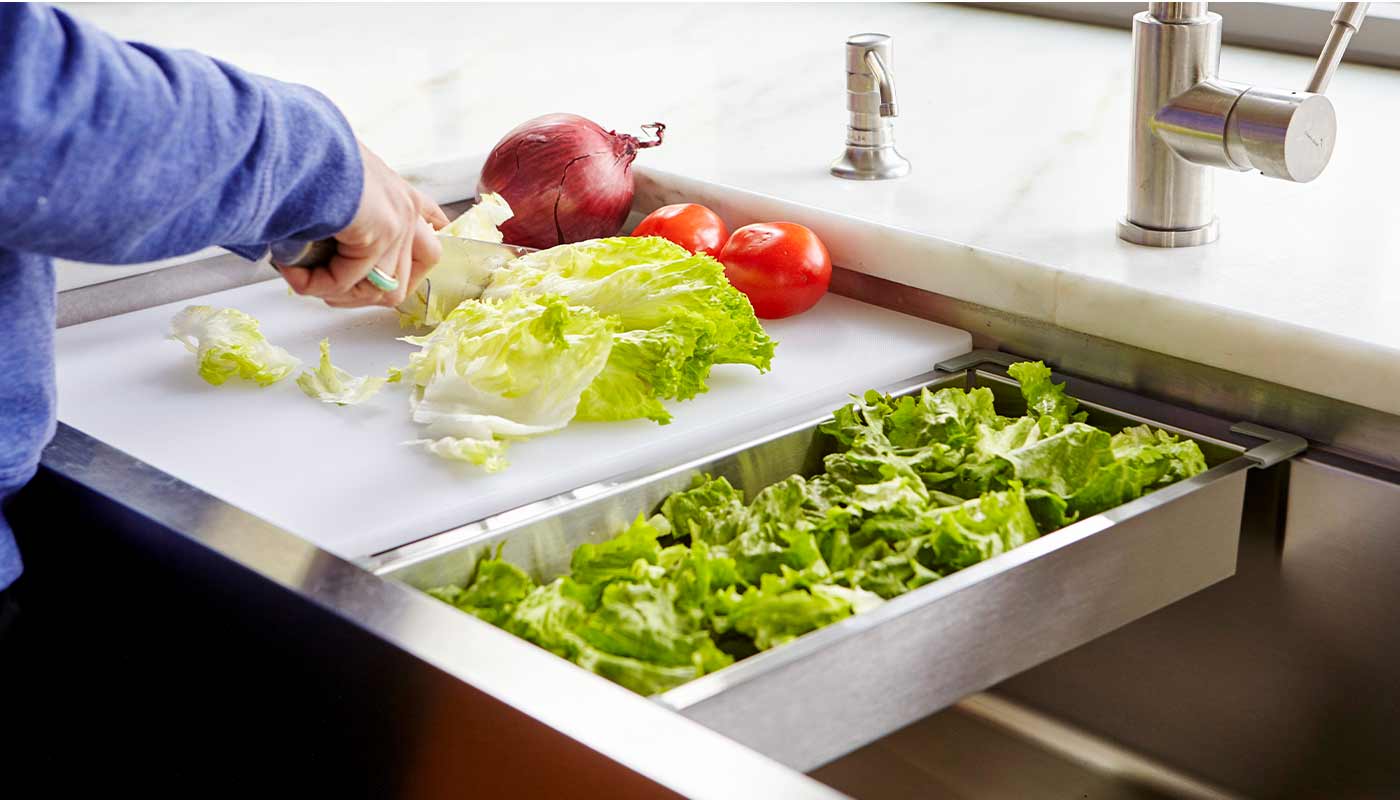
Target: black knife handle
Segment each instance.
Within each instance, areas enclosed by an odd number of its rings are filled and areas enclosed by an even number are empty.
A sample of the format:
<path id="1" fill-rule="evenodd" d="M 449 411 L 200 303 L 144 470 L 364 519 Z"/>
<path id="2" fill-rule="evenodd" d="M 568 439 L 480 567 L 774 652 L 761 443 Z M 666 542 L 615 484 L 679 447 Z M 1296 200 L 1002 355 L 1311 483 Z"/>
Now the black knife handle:
<path id="1" fill-rule="evenodd" d="M 337 252 L 337 243 L 333 238 L 314 241 L 289 240 L 273 243 L 270 248 L 270 261 L 275 268 L 296 267 L 311 269 L 328 266 L 332 258 Z"/>

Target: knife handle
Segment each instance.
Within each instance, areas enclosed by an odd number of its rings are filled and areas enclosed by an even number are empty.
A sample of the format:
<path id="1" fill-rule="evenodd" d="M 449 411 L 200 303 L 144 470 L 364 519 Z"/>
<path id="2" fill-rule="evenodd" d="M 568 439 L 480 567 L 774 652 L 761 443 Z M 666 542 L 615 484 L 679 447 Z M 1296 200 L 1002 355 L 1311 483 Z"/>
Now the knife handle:
<path id="1" fill-rule="evenodd" d="M 335 239 L 323 239 L 315 241 L 287 240 L 274 243 L 270 246 L 270 259 L 273 266 L 279 269 L 286 267 L 297 267 L 310 269 L 328 266 L 332 258 L 337 252 L 337 244 Z"/>

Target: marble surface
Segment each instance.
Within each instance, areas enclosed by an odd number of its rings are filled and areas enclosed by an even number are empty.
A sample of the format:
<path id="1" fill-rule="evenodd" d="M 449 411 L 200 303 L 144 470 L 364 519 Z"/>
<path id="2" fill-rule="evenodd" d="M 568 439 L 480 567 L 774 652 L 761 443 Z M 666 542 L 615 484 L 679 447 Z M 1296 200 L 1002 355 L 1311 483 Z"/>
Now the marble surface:
<path id="1" fill-rule="evenodd" d="M 1336 154 L 1323 176 L 1307 186 L 1222 171 L 1216 176 L 1221 241 L 1203 248 L 1158 250 L 1121 243 L 1113 231 L 1125 197 L 1130 47 L 1128 32 L 949 5 L 355 5 L 109 5 L 71 5 L 77 13 L 125 37 L 197 49 L 279 78 L 316 85 L 340 105 L 368 145 L 411 176 L 453 183 L 427 165 L 466 162 L 487 150 L 506 129 L 535 114 L 567 109 L 624 130 L 658 119 L 669 124 L 667 143 L 640 156 L 646 166 L 898 228 L 947 244 L 927 267 L 873 263 L 868 270 L 939 292 L 1136 345 L 1400 414 L 1400 102 L 1400 72 L 1346 64 L 1328 89 L 1341 123 Z M 901 113 L 895 135 L 915 170 L 903 181 L 858 184 L 829 177 L 825 166 L 841 149 L 844 123 L 842 45 L 845 36 L 864 29 L 892 33 Z M 1271 85 L 1301 85 L 1310 71 L 1309 58 L 1227 47 L 1221 59 L 1224 78 Z M 64 265 L 63 285 L 80 285 L 108 272 Z"/>

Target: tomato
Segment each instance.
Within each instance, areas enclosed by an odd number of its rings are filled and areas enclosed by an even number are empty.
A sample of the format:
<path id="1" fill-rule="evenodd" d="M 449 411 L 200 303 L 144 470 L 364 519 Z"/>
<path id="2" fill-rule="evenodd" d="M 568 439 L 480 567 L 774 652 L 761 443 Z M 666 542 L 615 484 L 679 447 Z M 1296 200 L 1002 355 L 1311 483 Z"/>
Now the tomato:
<path id="1" fill-rule="evenodd" d="M 703 252 L 717 258 L 729 236 L 729 229 L 718 215 L 706 207 L 696 204 L 673 204 L 657 209 L 640 222 L 631 236 L 659 236 L 684 247 L 694 253 Z"/>
<path id="2" fill-rule="evenodd" d="M 747 225 L 733 232 L 719 257 L 732 284 L 748 296 L 759 318 L 776 319 L 795 315 L 812 307 L 827 291 L 830 283 L 832 267 L 828 249 L 810 229 L 796 223 L 775 222 Z"/>

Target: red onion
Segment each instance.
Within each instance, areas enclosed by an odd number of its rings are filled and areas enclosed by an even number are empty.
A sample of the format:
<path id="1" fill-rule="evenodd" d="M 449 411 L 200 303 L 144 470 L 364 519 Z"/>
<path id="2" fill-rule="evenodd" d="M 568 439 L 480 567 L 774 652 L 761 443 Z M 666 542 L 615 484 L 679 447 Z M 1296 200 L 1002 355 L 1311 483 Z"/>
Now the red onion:
<path id="1" fill-rule="evenodd" d="M 618 234 L 633 204 L 634 182 L 630 167 L 639 149 L 660 145 L 666 127 L 660 123 L 641 126 L 656 137 L 644 142 L 633 136 L 609 131 L 580 116 L 560 113 L 537 117 L 518 126 L 497 143 L 485 162 L 477 191 L 500 193 L 515 213 L 500 229 L 507 243 L 540 248 Z"/>

